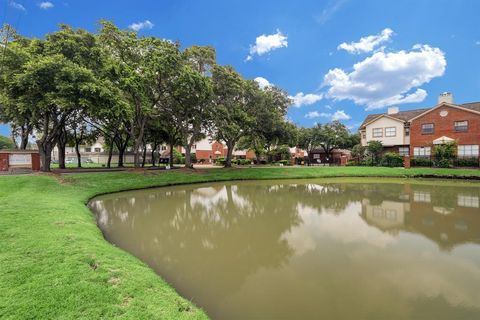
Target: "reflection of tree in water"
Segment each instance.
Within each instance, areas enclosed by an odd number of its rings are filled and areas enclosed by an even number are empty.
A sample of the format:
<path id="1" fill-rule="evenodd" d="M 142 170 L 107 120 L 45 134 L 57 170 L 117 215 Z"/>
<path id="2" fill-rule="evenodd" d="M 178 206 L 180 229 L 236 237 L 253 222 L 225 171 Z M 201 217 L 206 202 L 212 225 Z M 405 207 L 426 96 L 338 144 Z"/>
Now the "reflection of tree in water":
<path id="1" fill-rule="evenodd" d="M 342 250 L 350 250 L 365 243 L 361 236 L 357 242 L 342 242 L 335 238 L 323 237 L 315 238 L 315 234 L 323 231 L 302 224 L 301 217 L 327 217 L 331 219 L 315 219 L 321 222 L 346 221 L 344 213 L 351 213 L 350 204 L 355 203 L 364 221 L 379 230 L 390 233 L 409 232 L 422 235 L 436 242 L 441 248 L 447 249 L 464 242 L 479 243 L 480 227 L 479 209 L 475 206 L 479 196 L 479 188 L 385 183 L 316 183 L 306 180 L 298 182 L 257 182 L 214 184 L 207 187 L 195 186 L 131 192 L 103 197 L 103 201 L 92 202 L 92 206 L 98 215 L 98 222 L 108 239 L 142 259 L 164 276 L 183 295 L 208 310 L 217 310 L 226 297 L 242 298 L 247 283 L 251 283 L 260 274 L 292 275 L 281 270 L 294 270 L 303 275 L 310 270 L 304 278 L 308 283 L 307 288 L 293 284 L 287 289 L 297 288 L 299 294 L 307 292 L 316 278 L 317 283 L 310 296 L 315 300 L 324 288 L 336 289 L 343 279 L 350 282 L 365 278 L 361 267 L 354 273 L 338 266 L 349 266 L 352 261 L 343 259 Z M 292 230 L 297 232 L 297 236 L 302 234 L 322 243 L 304 255 L 292 255 L 297 248 L 286 235 Z M 394 267 L 386 254 L 386 260 L 377 260 L 384 264 L 377 268 L 377 272 L 385 270 L 385 266 Z M 332 272 L 330 279 L 317 276 L 321 270 Z M 305 206 L 314 209 L 307 215 L 299 215 Z M 337 231 L 345 231 L 345 225 L 336 223 Z M 360 226 L 378 232 L 363 225 L 362 220 L 355 217 Z M 308 306 L 318 306 L 315 302 L 308 300 Z M 332 274 L 341 270 L 349 275 Z M 393 223 L 383 221 L 393 218 L 398 220 Z M 360 287 L 356 292 L 360 295 L 365 294 Z M 331 260 L 338 264 L 329 268 Z M 367 215 L 377 208 L 376 215 Z M 369 272 L 375 269 L 368 264 Z"/>
<path id="2" fill-rule="evenodd" d="M 139 257 L 157 270 L 181 292 L 188 285 L 189 291 L 184 294 L 202 301 L 202 295 L 210 296 L 201 305 L 215 301 L 236 290 L 241 286 L 247 276 L 260 268 L 276 268 L 288 260 L 292 253 L 287 241 L 281 235 L 300 223 L 296 209 L 296 203 L 285 197 L 283 191 L 280 196 L 267 197 L 269 190 L 262 186 L 258 187 L 238 188 L 229 184 L 218 188 L 192 188 L 169 192 L 161 190 L 106 200 L 102 205 L 99 201 L 92 204 L 93 209 L 99 214 L 99 223 L 109 240 Z M 208 283 L 207 274 L 215 274 L 217 283 Z M 107 212 L 108 218 L 103 218 L 103 212 Z M 263 201 L 254 201 L 260 197 Z"/>

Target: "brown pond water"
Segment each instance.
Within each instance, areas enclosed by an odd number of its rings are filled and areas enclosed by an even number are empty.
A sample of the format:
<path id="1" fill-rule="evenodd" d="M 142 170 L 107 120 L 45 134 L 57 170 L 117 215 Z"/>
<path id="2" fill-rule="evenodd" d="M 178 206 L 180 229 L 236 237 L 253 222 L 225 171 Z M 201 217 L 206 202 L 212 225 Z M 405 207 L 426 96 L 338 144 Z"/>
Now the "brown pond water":
<path id="1" fill-rule="evenodd" d="M 462 184 L 458 182 L 417 181 L 341 180 L 254 181 L 181 186 L 120 193 L 98 197 L 90 203 L 106 239 L 141 259 L 174 286 L 180 294 L 205 310 L 214 319 L 480 319 L 480 184 Z"/>

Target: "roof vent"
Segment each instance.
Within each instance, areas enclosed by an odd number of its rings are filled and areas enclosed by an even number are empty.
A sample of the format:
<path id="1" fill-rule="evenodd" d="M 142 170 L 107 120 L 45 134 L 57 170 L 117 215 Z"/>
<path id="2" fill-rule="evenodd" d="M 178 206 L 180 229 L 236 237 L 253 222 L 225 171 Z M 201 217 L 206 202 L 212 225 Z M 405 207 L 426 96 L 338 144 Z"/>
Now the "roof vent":
<path id="1" fill-rule="evenodd" d="M 387 114 L 390 115 L 398 114 L 399 112 L 399 108 L 395 106 L 391 106 L 393 107 L 389 107 L 388 110 Z"/>
<path id="2" fill-rule="evenodd" d="M 451 104 L 453 104 L 453 97 L 452 93 L 448 92 L 444 92 L 440 94 L 438 98 L 438 104 L 446 103 Z"/>

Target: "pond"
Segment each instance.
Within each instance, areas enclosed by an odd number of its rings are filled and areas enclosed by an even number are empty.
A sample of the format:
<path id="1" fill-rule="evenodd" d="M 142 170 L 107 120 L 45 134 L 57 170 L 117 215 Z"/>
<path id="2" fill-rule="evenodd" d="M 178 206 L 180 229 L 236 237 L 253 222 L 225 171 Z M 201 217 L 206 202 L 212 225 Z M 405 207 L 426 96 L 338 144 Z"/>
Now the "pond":
<path id="1" fill-rule="evenodd" d="M 480 319 L 480 184 L 431 180 L 412 181 L 408 180 L 333 179 L 329 180 L 247 181 L 181 186 L 126 192 L 97 197 L 89 204 L 97 216 L 97 222 L 107 240 L 129 252 L 148 264 L 183 296 L 205 310 L 212 319 Z"/>

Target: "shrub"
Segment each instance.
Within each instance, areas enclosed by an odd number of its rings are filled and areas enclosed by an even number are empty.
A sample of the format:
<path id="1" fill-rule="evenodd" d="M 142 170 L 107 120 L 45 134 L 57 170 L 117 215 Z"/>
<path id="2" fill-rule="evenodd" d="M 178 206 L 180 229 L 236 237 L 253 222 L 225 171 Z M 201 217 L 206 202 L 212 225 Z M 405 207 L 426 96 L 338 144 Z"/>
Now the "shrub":
<path id="1" fill-rule="evenodd" d="M 225 165 L 225 159 L 224 157 L 220 157 L 216 159 L 216 164 L 219 165 Z"/>
<path id="2" fill-rule="evenodd" d="M 431 167 L 433 163 L 431 159 L 427 158 L 417 157 L 419 158 L 412 158 L 411 161 L 411 166 L 426 167 Z"/>
<path id="3" fill-rule="evenodd" d="M 196 153 L 192 153 L 191 156 L 191 162 L 193 163 L 197 163 Z"/>
<path id="4" fill-rule="evenodd" d="M 479 159 L 477 158 L 458 158 L 453 161 L 454 166 L 461 167 L 479 167 Z"/>
<path id="5" fill-rule="evenodd" d="M 366 147 L 362 146 L 361 144 L 357 144 L 352 148 L 351 155 L 355 162 L 359 163 L 364 160 L 366 152 Z"/>
<path id="6" fill-rule="evenodd" d="M 453 162 L 449 159 L 440 159 L 435 161 L 435 165 L 436 167 L 447 168 L 451 167 L 452 163 Z"/>
<path id="7" fill-rule="evenodd" d="M 290 161 L 286 160 L 281 160 L 277 162 L 277 163 L 285 166 L 290 164 Z"/>
<path id="8" fill-rule="evenodd" d="M 244 159 L 240 159 L 239 162 L 240 165 L 247 165 L 251 164 L 251 160 Z"/>
<path id="9" fill-rule="evenodd" d="M 185 163 L 185 159 L 181 153 L 178 150 L 174 149 L 173 150 L 173 163 L 176 164 L 183 164 Z"/>
<path id="10" fill-rule="evenodd" d="M 403 157 L 396 153 L 390 152 L 388 152 L 384 154 L 380 162 L 381 166 L 392 167 L 402 167 L 403 165 Z"/>
<path id="11" fill-rule="evenodd" d="M 440 167 L 446 168 L 451 166 L 453 163 L 453 161 L 456 157 L 456 153 L 457 147 L 456 142 L 449 142 L 451 143 L 447 143 L 433 146 L 433 150 L 434 162 L 435 166 Z"/>
<path id="12" fill-rule="evenodd" d="M 372 163 L 376 165 L 378 162 L 378 160 L 383 149 L 383 145 L 380 141 L 372 140 L 373 141 L 369 141 L 367 147 L 368 154 L 372 162 Z"/>

